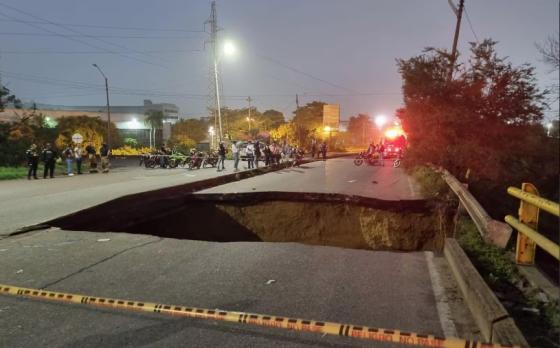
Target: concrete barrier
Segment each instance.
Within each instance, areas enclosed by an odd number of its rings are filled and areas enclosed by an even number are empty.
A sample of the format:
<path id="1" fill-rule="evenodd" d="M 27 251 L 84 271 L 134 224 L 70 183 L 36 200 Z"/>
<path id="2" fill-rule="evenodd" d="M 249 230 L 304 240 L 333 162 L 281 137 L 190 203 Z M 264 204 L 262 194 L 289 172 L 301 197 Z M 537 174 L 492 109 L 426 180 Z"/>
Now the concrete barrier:
<path id="1" fill-rule="evenodd" d="M 452 238 L 448 238 L 445 243 L 444 250 L 444 255 L 461 290 L 463 297 L 473 316 L 484 338 L 491 342 L 497 342 L 525 347 L 529 346 L 523 335 L 512 319 L 510 318 L 509 314 L 472 264 L 467 256 L 456 240 Z"/>

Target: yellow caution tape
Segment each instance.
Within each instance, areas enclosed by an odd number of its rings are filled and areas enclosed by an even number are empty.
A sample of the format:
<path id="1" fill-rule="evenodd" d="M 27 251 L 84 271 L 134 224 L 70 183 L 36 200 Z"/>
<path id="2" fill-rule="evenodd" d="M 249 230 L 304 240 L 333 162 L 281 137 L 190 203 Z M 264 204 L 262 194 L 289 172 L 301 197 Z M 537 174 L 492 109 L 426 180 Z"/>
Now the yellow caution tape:
<path id="1" fill-rule="evenodd" d="M 318 321 L 259 314 L 179 306 L 91 296 L 26 288 L 0 284 L 0 293 L 6 295 L 28 297 L 61 302 L 65 302 L 131 311 L 138 311 L 185 317 L 222 321 L 276 328 L 358 338 L 369 340 L 388 342 L 427 347 L 466 348 L 488 348 L 515 347 L 510 345 L 502 345 L 494 343 L 484 343 L 455 338 L 446 338 L 409 332 L 376 328 L 332 322 Z"/>

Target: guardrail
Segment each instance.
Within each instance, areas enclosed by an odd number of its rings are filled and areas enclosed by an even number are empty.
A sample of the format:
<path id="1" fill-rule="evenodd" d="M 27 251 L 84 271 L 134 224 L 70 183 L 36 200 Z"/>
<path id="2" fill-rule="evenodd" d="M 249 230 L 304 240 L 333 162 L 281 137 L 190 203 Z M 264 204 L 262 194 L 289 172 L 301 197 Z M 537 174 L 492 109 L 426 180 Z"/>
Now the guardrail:
<path id="1" fill-rule="evenodd" d="M 560 205 L 544 198 L 540 197 L 537 188 L 533 185 L 529 183 L 523 183 L 521 189 L 514 187 L 508 187 L 507 193 L 521 200 L 519 211 L 519 220 L 510 214 L 505 217 L 505 221 L 519 232 L 517 237 L 516 252 L 516 263 L 524 265 L 534 265 L 535 253 L 537 245 L 560 261 L 560 246 L 542 235 L 537 231 L 538 225 L 539 211 L 541 209 L 556 216 L 560 216 Z"/>
<path id="2" fill-rule="evenodd" d="M 445 169 L 438 169 L 444 179 L 450 188 L 458 197 L 462 205 L 468 213 L 475 224 L 480 234 L 484 240 L 492 243 L 504 249 L 512 233 L 512 228 L 503 222 L 492 219 L 490 216 L 465 186 L 456 178 Z"/>

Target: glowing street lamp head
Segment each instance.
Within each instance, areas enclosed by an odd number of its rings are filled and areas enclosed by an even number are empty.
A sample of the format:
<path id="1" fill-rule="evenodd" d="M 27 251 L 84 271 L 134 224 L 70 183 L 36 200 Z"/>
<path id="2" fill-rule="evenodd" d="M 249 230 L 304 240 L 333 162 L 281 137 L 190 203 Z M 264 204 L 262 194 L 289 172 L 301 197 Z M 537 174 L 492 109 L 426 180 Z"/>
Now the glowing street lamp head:
<path id="1" fill-rule="evenodd" d="M 377 115 L 374 121 L 378 128 L 382 128 L 387 122 L 388 121 L 386 116 L 384 115 Z"/>
<path id="2" fill-rule="evenodd" d="M 325 128 L 324 126 L 324 131 L 328 133 L 329 132 L 331 131 L 331 127 L 327 126 Z"/>
<path id="3" fill-rule="evenodd" d="M 227 56 L 233 55 L 235 54 L 237 50 L 234 44 L 230 41 L 226 41 L 224 44 L 223 48 L 225 55 L 229 55 Z"/>

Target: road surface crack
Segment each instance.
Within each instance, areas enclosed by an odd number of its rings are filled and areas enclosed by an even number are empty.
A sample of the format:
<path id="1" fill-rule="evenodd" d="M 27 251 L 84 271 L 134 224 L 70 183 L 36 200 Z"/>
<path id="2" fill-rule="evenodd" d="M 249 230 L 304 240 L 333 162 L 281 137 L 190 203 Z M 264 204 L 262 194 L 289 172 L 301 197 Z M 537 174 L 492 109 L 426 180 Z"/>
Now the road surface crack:
<path id="1" fill-rule="evenodd" d="M 81 273 L 96 266 L 112 259 L 122 254 L 131 250 L 143 247 L 150 244 L 154 244 L 162 241 L 165 238 L 158 238 L 157 240 L 153 240 L 137 245 L 127 248 L 117 252 L 94 263 L 84 267 L 76 271 L 57 280 L 50 282 L 38 288 L 41 289 L 46 289 L 46 288 L 54 285 Z"/>

